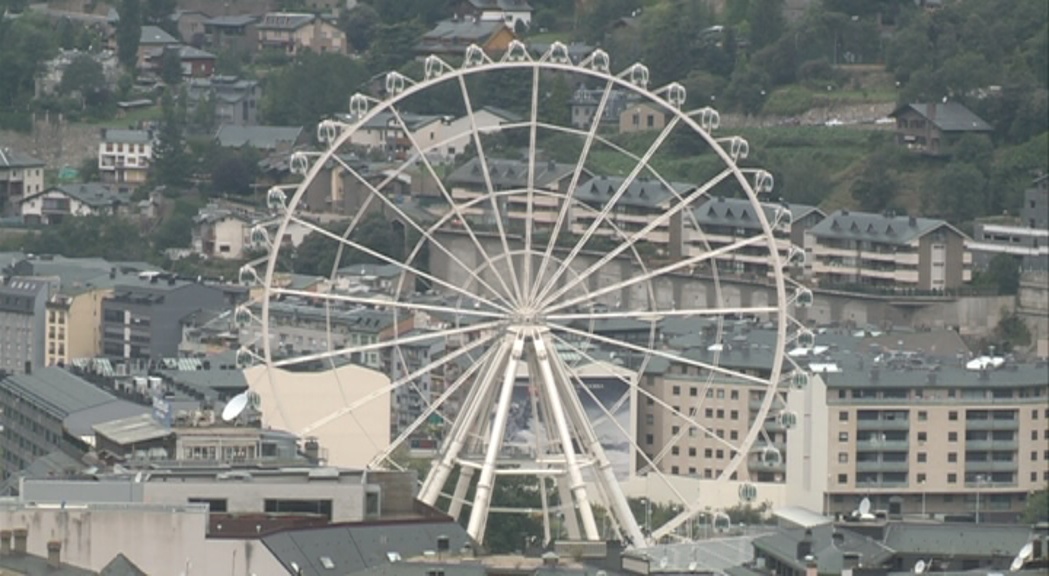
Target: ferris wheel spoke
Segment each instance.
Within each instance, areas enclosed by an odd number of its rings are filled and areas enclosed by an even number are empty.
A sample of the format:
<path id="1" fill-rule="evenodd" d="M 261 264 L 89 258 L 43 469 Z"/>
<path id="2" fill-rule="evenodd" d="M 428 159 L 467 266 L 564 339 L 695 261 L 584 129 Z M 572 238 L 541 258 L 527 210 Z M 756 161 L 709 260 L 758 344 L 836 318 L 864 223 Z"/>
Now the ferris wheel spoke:
<path id="1" fill-rule="evenodd" d="M 614 84 L 610 80 L 606 85 L 588 130 L 579 156 L 573 171 L 567 190 L 574 191 L 577 187 L 582 174 L 597 132 Z M 557 238 L 565 222 L 571 204 L 570 198 L 567 194 L 559 210 L 558 216 L 551 234 L 548 240 L 536 279 L 529 298 L 532 304 L 537 304 L 537 296 L 540 291 L 547 267 L 548 262 L 552 260 L 552 254 L 555 247 Z"/>
<path id="2" fill-rule="evenodd" d="M 509 296 L 512 292 L 499 270 L 492 265 L 491 260 L 487 258 L 487 252 L 480 242 L 467 217 L 463 214 L 459 205 L 454 199 L 432 165 L 424 149 L 419 144 L 412 131 L 407 126 L 397 108 L 392 106 L 390 110 L 414 149 L 416 150 L 416 155 L 423 164 L 445 201 L 447 202 L 473 243 L 479 255 L 484 255 L 489 265 L 489 269 L 503 289 L 505 295 Z"/>
<path id="3" fill-rule="evenodd" d="M 649 399 L 675 416 L 679 417 L 686 423 L 696 428 L 706 436 L 712 440 L 734 451 L 739 451 L 741 447 L 733 444 L 720 437 L 712 430 L 708 427 L 702 424 L 692 416 L 687 415 L 669 404 L 657 395 L 647 390 L 642 386 L 638 385 L 635 379 L 631 384 L 639 393 Z M 557 340 L 577 353 L 593 362 L 600 362 L 591 355 L 567 339 L 554 335 Z"/>
<path id="4" fill-rule="evenodd" d="M 563 325 L 552 323 L 548 325 L 551 330 L 573 335 L 584 339 L 588 339 L 642 354 L 650 354 L 673 362 L 682 364 L 730 377 L 762 385 L 770 385 L 768 380 L 731 369 L 700 361 L 658 349 L 645 347 L 600 335 L 580 330 Z"/>
<path id="5" fill-rule="evenodd" d="M 371 257 L 396 267 L 407 273 L 444 287 L 468 299 L 473 300 L 488 306 L 492 309 L 509 313 L 509 309 L 503 304 L 494 302 L 454 284 L 443 280 L 397 259 L 383 254 L 350 239 L 342 237 L 311 222 L 294 216 L 289 216 L 289 220 L 297 223 L 309 229 L 313 232 L 320 234 L 361 252 Z M 465 268 L 479 282 L 483 282 L 469 268 Z"/>
<path id="6" fill-rule="evenodd" d="M 670 120 L 621 184 L 613 195 L 605 204 L 601 211 L 573 247 L 558 269 L 553 275 L 546 287 L 540 294 L 538 300 L 543 301 L 546 295 L 556 285 L 557 281 L 566 270 L 570 268 L 572 262 L 578 254 L 589 241 L 596 231 L 641 172 L 648 167 L 652 158 L 672 132 L 673 128 L 678 124 L 680 118 L 676 116 Z"/>
<path id="7" fill-rule="evenodd" d="M 674 215 L 688 207 L 694 202 L 706 194 L 726 178 L 732 174 L 732 170 L 724 170 L 718 175 L 691 192 L 670 208 L 654 218 L 640 230 L 631 235 L 626 241 L 620 244 L 603 256 L 596 262 L 588 267 L 581 273 L 561 287 L 557 289 L 546 299 L 546 303 L 552 302 L 579 283 L 584 281 L 601 268 L 628 249 L 633 248 L 637 242 L 646 238 L 651 231 L 669 221 Z"/>
<path id="8" fill-rule="evenodd" d="M 394 202 L 388 198 L 368 182 L 355 170 L 347 164 L 345 160 L 336 155 L 332 158 L 340 164 L 360 182 L 370 193 L 373 197 L 377 198 L 389 209 L 400 217 L 404 223 L 409 225 L 421 234 L 423 238 L 446 255 L 453 262 L 469 273 L 470 269 L 454 252 L 438 241 L 431 231 L 424 228 L 413 218 L 409 216 Z M 508 304 L 506 297 L 478 276 L 474 274 L 474 279 L 482 286 L 488 289 L 495 297 Z M 337 241 L 349 242 L 349 239 L 336 237 Z M 392 263 L 404 267 L 403 263 L 393 261 Z M 487 253 L 482 254 L 488 259 Z M 433 280 L 432 276 L 427 279 Z M 319 227 L 313 226 L 315 230 Z"/>
<path id="9" fill-rule="evenodd" d="M 545 316 L 546 320 L 559 321 L 618 319 L 628 318 L 646 321 L 657 321 L 663 318 L 673 317 L 714 316 L 737 314 L 760 314 L 777 312 L 778 308 L 769 306 L 761 307 L 745 307 L 725 309 L 719 308 L 676 309 L 670 310 L 633 310 L 597 313 L 595 312 L 551 314 Z"/>
<path id="10" fill-rule="evenodd" d="M 371 462 L 370 467 L 374 467 L 389 459 L 390 455 L 406 441 L 442 406 L 467 383 L 470 379 L 482 366 L 486 365 L 490 358 L 496 353 L 497 347 L 490 347 L 478 356 L 470 365 L 440 396 L 427 406 L 426 410 L 418 417 L 393 440 L 388 447 L 375 457 Z M 477 342 L 477 346 L 489 342 L 489 339 Z"/>
<path id="11" fill-rule="evenodd" d="M 520 284 L 509 246 L 506 232 L 503 225 L 504 214 L 495 198 L 489 165 L 481 139 L 476 117 L 464 76 L 459 76 L 459 84 L 472 131 L 473 141 L 493 213 L 503 252 L 506 256 L 506 266 L 509 272 L 513 293 L 518 303 L 523 303 Z M 494 266 L 485 250 L 483 255 L 495 270 Z"/>
<path id="12" fill-rule="evenodd" d="M 381 388 L 375 390 L 366 395 L 359 398 L 351 404 L 343 407 L 320 419 L 306 426 L 298 435 L 304 436 L 389 394 L 404 386 L 409 382 L 435 369 L 439 369 L 478 348 L 491 342 L 496 336 L 485 336 L 412 372 L 400 378 Z"/>
<path id="13" fill-rule="evenodd" d="M 522 286 L 524 302 L 530 300 L 532 288 L 531 280 L 532 264 L 533 208 L 536 169 L 537 125 L 539 94 L 539 69 L 535 67 L 533 71 L 529 135 L 529 143 L 526 203 L 526 217 L 524 229 L 525 236 L 523 266 L 523 279 Z"/>
<path id="14" fill-rule="evenodd" d="M 495 319 L 504 318 L 504 314 L 483 309 L 457 308 L 428 304 L 420 302 L 396 300 L 361 296 L 346 293 L 324 292 L 315 292 L 285 288 L 274 288 L 272 292 L 278 295 L 291 296 L 333 302 L 338 302 L 380 308 L 394 308 L 415 311 L 424 311 L 452 315 L 461 315 Z"/>
<path id="15" fill-rule="evenodd" d="M 276 360 L 271 364 L 276 367 L 282 367 L 295 365 L 333 358 L 349 356 L 356 354 L 381 350 L 395 346 L 459 335 L 462 335 L 494 329 L 500 325 L 500 321 L 491 321 L 467 326 L 434 331 L 353 347 L 348 347 L 291 358 Z"/>
<path id="16" fill-rule="evenodd" d="M 627 288 L 636 284 L 669 274 L 684 268 L 688 268 L 705 261 L 716 258 L 733 251 L 765 240 L 765 236 L 754 236 L 704 253 L 681 260 L 610 285 L 581 296 L 574 298 L 545 307 L 548 312 L 552 312 L 570 307 L 585 302 L 591 301 L 600 296 Z"/>

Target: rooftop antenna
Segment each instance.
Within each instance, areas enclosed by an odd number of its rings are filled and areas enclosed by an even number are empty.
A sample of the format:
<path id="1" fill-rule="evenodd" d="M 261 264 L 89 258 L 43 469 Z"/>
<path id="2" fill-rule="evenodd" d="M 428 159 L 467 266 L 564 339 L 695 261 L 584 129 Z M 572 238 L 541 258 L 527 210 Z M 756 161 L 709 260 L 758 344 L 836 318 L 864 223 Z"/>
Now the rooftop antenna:
<path id="1" fill-rule="evenodd" d="M 246 391 L 233 397 L 224 407 L 221 415 L 222 419 L 227 422 L 233 421 L 241 415 L 247 407 L 249 403 L 248 392 Z"/>
<path id="2" fill-rule="evenodd" d="M 1016 572 L 1021 570 L 1025 564 L 1033 555 L 1033 542 L 1027 542 L 1020 550 L 1012 562 L 1009 569 L 1010 572 Z"/>

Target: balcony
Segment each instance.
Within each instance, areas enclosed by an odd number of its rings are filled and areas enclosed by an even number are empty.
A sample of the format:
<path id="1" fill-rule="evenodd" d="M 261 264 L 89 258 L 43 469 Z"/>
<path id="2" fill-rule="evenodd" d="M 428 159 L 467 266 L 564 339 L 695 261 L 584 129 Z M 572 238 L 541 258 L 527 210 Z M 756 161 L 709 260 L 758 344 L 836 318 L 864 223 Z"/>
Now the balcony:
<path id="1" fill-rule="evenodd" d="M 909 463 L 906 461 L 865 461 L 856 463 L 856 472 L 909 472 Z"/>
<path id="2" fill-rule="evenodd" d="M 1018 471 L 1018 462 L 1014 460 L 1012 461 L 1002 461 L 987 460 L 983 461 L 966 461 L 964 470 L 968 473 L 1014 472 Z"/>
<path id="3" fill-rule="evenodd" d="M 967 451 L 1016 451 L 1019 446 L 1017 440 L 975 440 L 973 441 L 966 441 L 965 446 Z"/>
<path id="4" fill-rule="evenodd" d="M 966 421 L 966 430 L 1017 430 L 1020 422 L 1016 419 L 971 419 Z"/>
<path id="5" fill-rule="evenodd" d="M 905 440 L 897 440 L 893 441 L 887 440 L 860 440 L 855 443 L 857 452 L 862 452 L 907 451 L 909 448 L 909 441 Z"/>
<path id="6" fill-rule="evenodd" d="M 857 429 L 870 431 L 879 430 L 910 430 L 909 421 L 905 419 L 875 419 L 871 420 L 857 420 Z"/>

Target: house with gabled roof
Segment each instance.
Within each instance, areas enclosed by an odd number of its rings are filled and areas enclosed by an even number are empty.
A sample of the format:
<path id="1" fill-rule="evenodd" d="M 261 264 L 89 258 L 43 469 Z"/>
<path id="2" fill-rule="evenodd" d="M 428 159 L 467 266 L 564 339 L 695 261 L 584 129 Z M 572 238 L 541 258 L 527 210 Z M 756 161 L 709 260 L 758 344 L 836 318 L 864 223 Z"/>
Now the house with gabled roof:
<path id="1" fill-rule="evenodd" d="M 18 202 L 26 195 L 40 192 L 44 186 L 44 162 L 22 152 L 5 147 L 0 147 L 0 214 L 6 215 L 11 211 L 17 209 Z"/>
<path id="2" fill-rule="evenodd" d="M 502 20 L 480 20 L 470 16 L 463 19 L 455 19 L 442 21 L 424 35 L 414 49 L 422 58 L 431 54 L 446 56 L 462 57 L 469 45 L 478 45 L 488 56 L 505 52 L 516 37 L 512 29 Z"/>
<path id="3" fill-rule="evenodd" d="M 958 288 L 971 280 L 971 255 L 965 247 L 969 237 L 944 220 L 901 215 L 854 212 L 844 209 L 832 213 L 805 233 L 805 248 L 811 260 L 811 275 L 823 287 L 854 287 L 896 291 L 902 289 L 940 291 Z"/>
<path id="4" fill-rule="evenodd" d="M 472 18 L 481 21 L 492 21 L 503 22 L 514 31 L 528 28 L 531 23 L 533 9 L 527 0 L 462 0 L 456 8 L 456 16 L 460 19 Z"/>
<path id="5" fill-rule="evenodd" d="M 905 104 L 899 107 L 889 115 L 896 120 L 896 143 L 913 151 L 931 155 L 944 155 L 950 153 L 950 148 L 963 134 L 989 134 L 994 128 L 959 102 L 938 102 Z"/>
<path id="6" fill-rule="evenodd" d="M 38 193 L 27 196 L 20 202 L 20 212 L 23 222 L 28 225 L 58 225 L 66 218 L 99 215 L 118 215 L 131 203 L 131 193 L 99 183 L 84 183 L 55 186 Z"/>
<path id="7" fill-rule="evenodd" d="M 266 14 L 256 27 L 258 32 L 258 50 L 275 49 L 293 56 L 303 51 L 311 51 L 317 53 L 346 53 L 348 45 L 345 33 L 333 22 L 326 17 L 307 13 L 273 12 Z"/>

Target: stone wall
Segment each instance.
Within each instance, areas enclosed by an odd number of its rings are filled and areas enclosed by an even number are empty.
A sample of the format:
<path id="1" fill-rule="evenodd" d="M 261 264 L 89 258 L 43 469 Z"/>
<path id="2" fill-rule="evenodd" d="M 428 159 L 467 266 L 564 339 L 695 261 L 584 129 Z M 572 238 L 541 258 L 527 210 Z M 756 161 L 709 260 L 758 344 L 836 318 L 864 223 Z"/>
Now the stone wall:
<path id="1" fill-rule="evenodd" d="M 97 157 L 98 144 L 100 140 L 101 128 L 96 126 L 80 124 L 71 124 L 59 118 L 45 116 L 36 118 L 33 129 L 30 133 L 25 133 L 7 130 L 0 130 L 0 142 L 5 147 L 26 153 L 45 162 L 48 169 L 58 169 L 64 166 L 78 168 L 84 159 Z"/>

